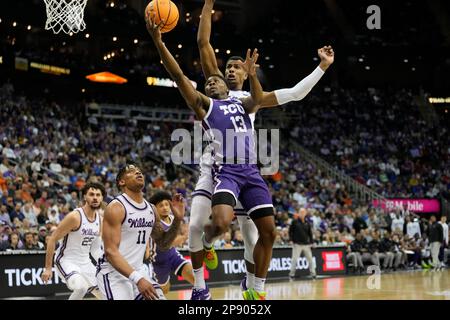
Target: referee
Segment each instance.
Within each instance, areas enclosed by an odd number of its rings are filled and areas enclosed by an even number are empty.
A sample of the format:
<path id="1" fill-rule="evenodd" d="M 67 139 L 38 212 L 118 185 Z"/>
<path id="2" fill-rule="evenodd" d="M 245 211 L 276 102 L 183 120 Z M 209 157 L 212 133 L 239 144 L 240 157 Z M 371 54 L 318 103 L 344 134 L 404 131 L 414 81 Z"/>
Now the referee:
<path id="1" fill-rule="evenodd" d="M 296 267 L 298 259 L 303 252 L 308 262 L 311 276 L 315 279 L 316 277 L 315 263 L 313 262 L 312 255 L 311 247 L 313 242 L 312 230 L 311 226 L 305 219 L 306 213 L 306 209 L 302 208 L 298 215 L 294 215 L 294 219 L 291 224 L 289 231 L 290 238 L 293 243 L 293 248 L 291 262 L 291 267 L 289 275 L 290 280 L 294 280 L 295 276 Z"/>

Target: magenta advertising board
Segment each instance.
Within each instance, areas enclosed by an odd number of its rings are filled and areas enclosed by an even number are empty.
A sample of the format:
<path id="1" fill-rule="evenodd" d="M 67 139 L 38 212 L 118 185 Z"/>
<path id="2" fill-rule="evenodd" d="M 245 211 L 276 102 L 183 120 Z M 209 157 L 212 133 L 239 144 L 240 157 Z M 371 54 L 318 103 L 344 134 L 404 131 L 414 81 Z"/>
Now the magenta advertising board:
<path id="1" fill-rule="evenodd" d="M 403 209 L 406 204 L 406 209 L 413 212 L 422 213 L 440 212 L 440 201 L 436 199 L 405 199 L 399 198 L 397 199 L 388 199 L 384 201 L 378 200 L 373 200 L 372 204 L 376 207 L 380 207 L 388 211 L 398 209 Z"/>

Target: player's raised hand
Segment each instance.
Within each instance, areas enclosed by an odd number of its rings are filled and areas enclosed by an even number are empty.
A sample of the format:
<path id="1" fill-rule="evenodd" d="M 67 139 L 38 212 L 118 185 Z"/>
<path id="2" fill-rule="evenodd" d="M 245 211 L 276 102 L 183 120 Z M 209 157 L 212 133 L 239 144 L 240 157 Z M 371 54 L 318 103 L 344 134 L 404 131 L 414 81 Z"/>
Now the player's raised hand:
<path id="1" fill-rule="evenodd" d="M 50 280 L 51 280 L 52 276 L 52 272 L 51 268 L 50 270 L 46 268 L 42 273 L 41 276 L 41 278 L 45 284 Z"/>
<path id="2" fill-rule="evenodd" d="M 250 49 L 248 49 L 247 52 L 246 56 L 246 60 L 244 62 L 240 61 L 237 61 L 248 75 L 256 75 L 256 71 L 259 66 L 260 65 L 256 64 L 257 61 L 259 56 L 258 49 L 254 49 L 252 54 Z"/>
<path id="3" fill-rule="evenodd" d="M 330 46 L 325 46 L 323 47 L 318 49 L 318 54 L 321 60 L 321 66 L 323 66 L 327 68 L 334 62 L 334 51 L 332 47 Z"/>
<path id="4" fill-rule="evenodd" d="M 146 300 L 159 300 L 159 297 L 156 291 L 156 290 L 151 283 L 144 278 L 142 278 L 138 281 L 137 286 L 139 291 L 143 296 Z"/>
<path id="5" fill-rule="evenodd" d="M 171 203 L 171 208 L 172 212 L 174 215 L 178 220 L 182 220 L 184 218 L 185 212 L 185 204 L 183 196 L 179 193 L 173 196 Z"/>
<path id="6" fill-rule="evenodd" d="M 145 17 L 146 25 L 148 31 L 154 42 L 161 40 L 161 30 L 160 30 L 162 26 L 165 22 L 164 20 L 161 20 L 159 24 L 156 24 L 155 21 L 156 14 L 148 12 Z"/>

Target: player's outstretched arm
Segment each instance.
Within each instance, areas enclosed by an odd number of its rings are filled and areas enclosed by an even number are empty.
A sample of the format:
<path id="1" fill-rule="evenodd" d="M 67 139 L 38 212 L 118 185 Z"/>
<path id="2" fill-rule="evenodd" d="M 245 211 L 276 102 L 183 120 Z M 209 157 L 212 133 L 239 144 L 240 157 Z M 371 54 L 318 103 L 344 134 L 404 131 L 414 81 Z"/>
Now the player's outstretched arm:
<path id="1" fill-rule="evenodd" d="M 211 20 L 212 12 L 215 0 L 205 0 L 204 5 L 202 9 L 199 26 L 197 37 L 197 42 L 199 50 L 200 55 L 200 59 L 203 72 L 205 79 L 208 79 L 211 75 L 216 74 L 222 75 L 222 72 L 218 68 L 216 56 L 213 48 L 210 43 L 211 27 Z"/>
<path id="2" fill-rule="evenodd" d="M 81 221 L 80 214 L 76 211 L 72 211 L 63 219 L 56 229 L 49 238 L 47 244 L 46 254 L 45 261 L 45 269 L 41 276 L 42 280 L 46 283 L 52 278 L 52 273 L 53 259 L 55 250 L 55 246 L 56 242 L 63 238 L 73 230 L 79 229 Z"/>
<path id="3" fill-rule="evenodd" d="M 167 250 L 171 248 L 175 239 L 179 233 L 180 229 L 181 221 L 183 220 L 185 212 L 185 208 L 184 201 L 181 194 L 175 194 L 171 202 L 171 210 L 174 216 L 174 220 L 170 228 L 166 231 L 164 231 L 160 222 L 158 214 L 156 217 L 156 221 L 152 231 L 152 237 L 155 241 L 158 247 L 163 251 Z"/>
<path id="4" fill-rule="evenodd" d="M 334 52 L 331 46 L 325 46 L 318 49 L 318 54 L 321 60 L 319 66 L 309 75 L 302 80 L 292 88 L 281 89 L 266 93 L 264 95 L 260 108 L 274 107 L 295 101 L 301 101 L 312 89 L 318 82 L 332 63 L 334 62 Z"/>
<path id="5" fill-rule="evenodd" d="M 239 61 L 243 69 L 247 72 L 250 85 L 250 89 L 251 97 L 241 99 L 244 107 L 247 113 L 252 113 L 256 112 L 258 107 L 261 103 L 264 95 L 264 92 L 258 78 L 256 73 L 256 69 L 260 66 L 256 64 L 259 54 L 256 48 L 250 56 L 251 50 L 247 49 L 246 60 L 243 62 Z"/>
<path id="6" fill-rule="evenodd" d="M 158 25 L 155 24 L 153 18 L 147 17 L 146 21 L 147 29 L 150 34 L 157 49 L 164 66 L 168 72 L 170 76 L 176 83 L 181 94 L 188 105 L 195 113 L 198 119 L 201 120 L 205 117 L 206 113 L 205 109 L 209 108 L 210 99 L 195 89 L 189 79 L 185 76 L 178 63 L 162 41 L 160 29 L 163 21 Z"/>

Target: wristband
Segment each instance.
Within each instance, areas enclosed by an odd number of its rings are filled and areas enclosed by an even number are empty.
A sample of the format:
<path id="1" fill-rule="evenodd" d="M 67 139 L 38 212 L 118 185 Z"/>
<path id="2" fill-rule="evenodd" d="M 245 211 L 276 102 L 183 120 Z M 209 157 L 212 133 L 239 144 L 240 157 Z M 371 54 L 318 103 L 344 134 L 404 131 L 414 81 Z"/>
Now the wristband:
<path id="1" fill-rule="evenodd" d="M 138 281 L 144 277 L 137 271 L 133 271 L 129 276 L 128 278 L 137 285 Z"/>

